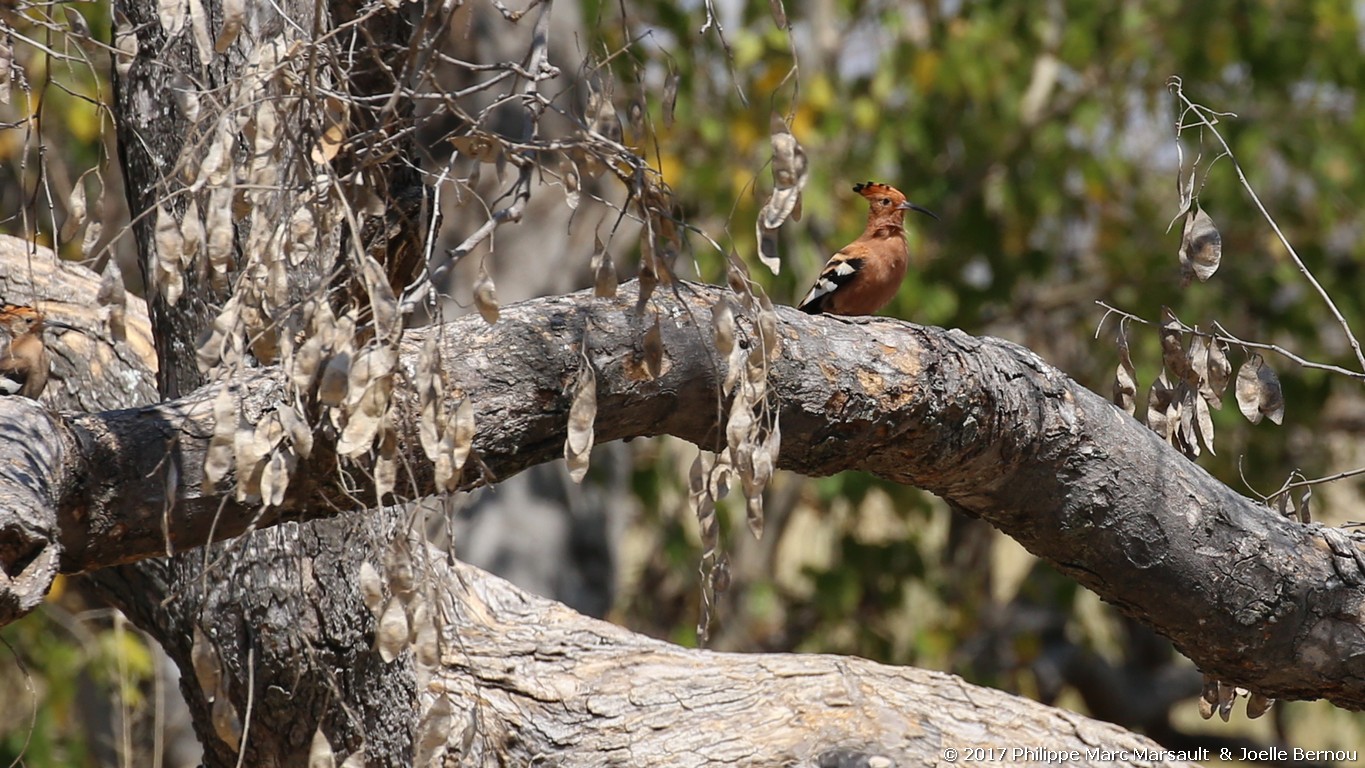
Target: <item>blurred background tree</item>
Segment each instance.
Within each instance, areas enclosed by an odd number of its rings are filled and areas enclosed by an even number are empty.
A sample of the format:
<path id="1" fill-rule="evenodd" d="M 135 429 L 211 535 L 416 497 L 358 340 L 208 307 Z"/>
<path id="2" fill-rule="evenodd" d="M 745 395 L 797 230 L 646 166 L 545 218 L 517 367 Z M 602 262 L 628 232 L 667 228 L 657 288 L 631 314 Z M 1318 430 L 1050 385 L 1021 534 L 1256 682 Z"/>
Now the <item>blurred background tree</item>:
<path id="1" fill-rule="evenodd" d="M 916 222 L 909 234 L 915 263 L 889 315 L 1018 341 L 1096 391 L 1107 391 L 1118 358 L 1098 299 L 1154 321 L 1167 304 L 1189 324 L 1218 322 L 1243 338 L 1280 344 L 1310 359 L 1352 366 L 1352 355 L 1339 328 L 1297 272 L 1207 135 L 1183 133 L 1186 159 L 1203 152 L 1198 197 L 1223 234 L 1224 264 L 1214 280 L 1180 289 L 1177 258 L 1177 113 L 1165 80 L 1178 73 L 1192 99 L 1236 114 L 1219 125 L 1266 206 L 1355 328 L 1361 325 L 1361 167 L 1365 144 L 1365 7 L 1347 0 L 1300 2 L 954 2 L 593 2 L 556 4 L 553 53 L 581 109 L 589 85 L 608 83 L 629 143 L 663 175 L 689 225 L 742 256 L 776 302 L 794 303 L 829 254 L 860 231 L 866 209 L 849 187 L 867 178 L 893 183 L 944 220 Z M 1197 718 L 1198 673 L 1163 640 L 1127 620 L 984 524 L 957 515 L 934 497 L 855 474 L 813 480 L 780 473 L 767 492 L 768 525 L 761 542 L 744 532 L 742 503 L 723 502 L 733 586 L 722 598 L 710 645 L 727 650 L 833 651 L 938 669 L 1114 720 L 1176 747 L 1230 742 L 1352 749 L 1365 742 L 1365 722 L 1324 704 L 1281 703 L 1263 721 L 1203 724 Z M 684 644 L 697 642 L 699 544 L 684 482 L 695 448 L 667 439 L 598 448 L 587 488 L 571 487 L 561 467 L 542 467 L 465 502 L 448 534 L 461 554 L 582 609 Z M 56 244 L 67 257 L 96 263 L 123 251 L 116 211 L 126 209 L 108 137 L 108 57 L 64 38 L 78 23 L 44 5 L 0 9 L 23 80 L 10 82 L 0 148 L 3 231 Z M 1249 425 L 1231 408 L 1215 412 L 1219 453 L 1199 458 L 1208 470 L 1247 495 L 1269 494 L 1296 468 L 1311 478 L 1364 465 L 1365 402 L 1357 382 L 1273 359 L 1288 401 L 1285 425 Z M 87 637 L 60 651 L 30 620 L 0 631 L 42 696 L 40 721 L 3 716 L 0 759 L 25 753 L 28 764 L 90 764 L 74 696 L 73 667 L 121 657 L 125 672 L 102 677 L 122 707 L 151 706 L 127 689 L 153 686 L 155 663 Z M 452 312 L 468 311 L 476 268 L 487 266 L 506 301 L 587 286 L 593 229 L 610 229 L 607 209 L 565 207 L 561 188 L 539 187 L 521 226 L 501 228 L 496 255 L 477 250 L 451 276 Z M 774 113 L 785 120 L 811 161 L 802 218 L 781 230 L 782 274 L 770 276 L 754 258 L 753 220 L 771 188 L 769 126 Z M 473 5 L 451 29 L 449 47 L 467 61 L 502 56 L 522 44 L 491 8 Z M 1317 516 L 1332 525 L 1360 515 L 1360 485 L 1348 479 L 1317 490 Z M 105 213 L 103 233 L 58 233 L 81 178 Z M 711 283 L 725 279 L 725 259 L 702 235 L 691 235 L 680 266 Z M 1141 400 L 1160 367 L 1160 346 L 1153 328 L 1129 329 Z M 443 246 L 460 242 L 485 212 L 476 199 L 446 197 Z M 108 44 L 107 4 L 67 5 Z M 60 626 L 87 616 L 70 595 L 54 597 L 46 620 Z M 634 238 L 617 237 L 609 249 L 623 273 L 635 269 Z M 429 171 L 434 177 L 451 150 L 434 120 Z M 585 191 L 620 203 L 622 190 L 585 182 Z M 23 40 L 91 62 L 79 67 Z M 478 188 L 493 191 L 499 182 L 486 172 Z"/>

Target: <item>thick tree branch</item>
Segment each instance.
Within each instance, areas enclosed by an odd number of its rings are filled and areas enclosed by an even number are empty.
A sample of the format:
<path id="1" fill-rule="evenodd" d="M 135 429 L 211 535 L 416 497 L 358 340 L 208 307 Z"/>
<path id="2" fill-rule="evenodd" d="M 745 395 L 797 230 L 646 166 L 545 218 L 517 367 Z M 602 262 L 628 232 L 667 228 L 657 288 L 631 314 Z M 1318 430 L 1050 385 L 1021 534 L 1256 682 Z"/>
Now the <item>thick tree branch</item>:
<path id="1" fill-rule="evenodd" d="M 430 712 L 448 712 L 442 739 L 450 751 L 471 762 L 575 766 L 624 765 L 714 766 L 719 765 L 935 765 L 952 748 L 966 764 L 1055 762 L 1070 765 L 1148 765 L 1139 755 L 1157 750 L 1153 743 L 1115 726 L 994 690 L 969 685 L 954 675 L 911 668 L 888 667 L 857 658 L 807 654 L 734 654 L 689 650 L 581 616 L 552 601 L 533 596 L 467 565 L 434 563 L 429 574 L 440 595 L 441 614 L 452 617 L 445 631 L 441 662 L 423 696 Z M 966 750 L 989 746 L 1007 751 L 989 760 Z M 1129 755 L 1099 757 L 1100 749 Z M 1153 758 L 1152 764 L 1184 765 Z M 444 707 L 429 706 L 444 697 Z"/>
<path id="2" fill-rule="evenodd" d="M 1333 529 L 1292 522 L 1238 495 L 1162 443 L 1141 425 L 1016 344 L 880 318 L 854 321 L 809 316 L 781 309 L 783 350 L 768 379 L 782 423 L 781 465 L 814 476 L 855 468 L 933 491 L 1000 528 L 1104 597 L 1169 637 L 1206 672 L 1277 698 L 1328 698 L 1345 707 L 1365 708 L 1365 640 L 1360 540 Z M 657 295 L 647 312 L 661 314 L 665 354 L 660 377 L 648 378 L 640 340 L 651 321 L 636 314 L 633 285 L 612 301 L 581 293 L 508 306 L 495 327 L 467 318 L 438 329 L 410 332 L 404 362 L 409 371 L 426 333 L 440 333 L 449 380 L 473 399 L 478 427 L 475 451 L 493 476 L 503 477 L 561 454 L 569 396 L 585 335 L 598 383 L 598 440 L 669 433 L 708 447 L 715 444 L 721 362 L 712 348 L 709 309 L 725 289 L 685 284 L 682 300 Z M 70 463 L 49 486 L 65 489 L 60 506 L 63 569 L 76 570 L 164 552 L 163 515 L 167 447 L 178 457 L 178 498 L 164 524 L 177 549 L 199 544 L 216 518 L 216 537 L 243 530 L 259 511 L 199 490 L 214 388 L 179 401 L 141 410 L 69 417 L 42 438 L 61 441 Z M 319 452 L 295 474 L 282 514 L 326 514 L 327 506 L 370 491 L 330 486 L 336 459 Z M 241 384 L 249 419 L 274 405 L 271 370 Z M 430 492 L 430 476 L 418 472 L 407 492 Z M 0 406 L 0 425 L 34 414 Z M 428 465 L 409 435 L 409 466 Z M 108 482 L 95 488 L 69 481 L 94 473 Z M 0 507 L 0 531 L 14 520 Z"/>

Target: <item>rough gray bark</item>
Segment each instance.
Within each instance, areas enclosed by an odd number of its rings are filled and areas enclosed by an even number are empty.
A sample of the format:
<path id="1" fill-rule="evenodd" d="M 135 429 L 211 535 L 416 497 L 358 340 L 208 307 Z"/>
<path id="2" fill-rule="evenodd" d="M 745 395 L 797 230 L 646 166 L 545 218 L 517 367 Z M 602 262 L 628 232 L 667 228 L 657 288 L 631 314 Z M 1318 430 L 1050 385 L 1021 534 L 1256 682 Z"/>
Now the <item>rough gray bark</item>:
<path id="1" fill-rule="evenodd" d="M 95 299 L 101 283 L 100 275 L 82 266 L 60 261 L 52 250 L 14 236 L 0 235 L 0 298 L 15 304 L 35 304 L 49 317 L 83 329 L 81 333 L 61 332 L 51 327 L 45 336 L 53 358 L 52 375 L 41 400 L 61 410 L 101 411 L 133 407 L 155 401 L 155 374 L 156 358 L 144 303 L 131 297 L 122 311 L 126 318 L 123 337 L 116 342 L 109 334 L 106 318 L 109 308 L 101 307 Z"/>
<path id="2" fill-rule="evenodd" d="M 474 764 L 589 766 L 667 765 L 682 768 L 725 765 L 802 766 L 941 765 L 947 749 L 956 750 L 962 764 L 1047 763 L 1043 749 L 1055 755 L 1049 762 L 1085 766 L 1142 764 L 1139 753 L 1156 749 L 1150 741 L 1113 726 L 1001 692 L 969 685 L 954 675 L 910 668 L 887 667 L 856 658 L 797 654 L 733 654 L 688 650 L 575 614 L 559 604 L 529 595 L 458 562 L 449 568 L 437 562 L 430 572 L 450 617 L 441 662 L 423 696 L 430 726 L 438 726 L 437 743 Z M 969 748 L 1006 750 L 987 759 Z M 1127 757 L 1098 756 L 1100 749 L 1128 753 Z M 1153 764 L 1182 765 L 1177 759 Z"/>
<path id="3" fill-rule="evenodd" d="M 201 381 L 195 363 L 193 335 L 215 317 L 214 305 L 227 298 L 220 291 L 204 290 L 188 290 L 183 300 L 171 305 L 158 289 L 160 282 L 154 273 L 156 254 L 153 236 L 158 206 L 166 206 L 181 218 L 191 196 L 170 194 L 184 189 L 182 153 L 187 142 L 201 141 L 220 114 L 204 114 L 201 124 L 184 114 L 173 94 L 174 89 L 218 90 L 230 81 L 242 63 L 240 53 L 230 48 L 228 55 L 215 57 L 208 65 L 201 65 L 191 34 L 168 39 L 157 3 L 134 0 L 115 0 L 112 10 L 126 19 L 126 29 L 136 36 L 138 47 L 125 75 L 114 69 L 114 112 L 125 118 L 114 121 L 134 234 L 139 244 L 139 261 L 143 284 L 148 287 L 149 314 L 157 331 L 158 391 L 168 398 L 193 390 Z M 209 0 L 202 5 L 216 29 L 222 18 L 221 3 Z M 277 27 L 279 22 L 270 5 L 258 12 Z M 174 72 L 184 78 L 182 83 L 171 79 Z"/>
<path id="4" fill-rule="evenodd" d="M 1327 698 L 1349 709 L 1363 707 L 1360 540 L 1337 530 L 1287 520 L 1233 492 L 1165 445 L 1141 425 L 1015 344 L 885 319 L 846 321 L 780 310 L 784 349 L 768 383 L 782 415 L 782 466 L 813 475 L 856 468 L 932 490 L 998 527 L 1123 609 L 1169 637 L 1206 672 L 1277 698 Z M 576 294 L 507 307 L 496 327 L 471 318 L 409 336 L 409 356 L 428 333 L 441 333 L 448 375 L 474 399 L 479 430 L 475 450 L 493 476 L 502 477 L 561 454 L 568 401 L 566 389 L 577 370 L 585 323 L 591 325 L 588 354 L 598 375 L 598 441 L 666 432 L 711 447 L 717 432 L 715 385 L 721 364 L 710 347 L 708 311 L 723 289 L 685 284 L 682 301 L 658 295 L 656 307 L 664 317 L 665 372 L 655 381 L 645 376 L 639 343 L 643 331 L 630 285 L 613 301 Z M 63 543 L 63 568 L 78 569 L 151 554 L 162 547 L 160 506 L 145 501 L 157 498 L 156 451 L 120 456 L 124 464 L 111 466 L 118 445 L 164 444 L 165 424 L 186 420 L 178 444 L 186 467 L 170 527 L 172 539 L 184 547 L 201 540 L 215 513 L 218 536 L 241 529 L 257 511 L 199 491 L 198 472 L 211 388 L 182 401 L 131 413 L 69 416 L 47 431 L 70 457 L 64 476 L 93 470 L 84 463 L 97 454 L 110 486 L 124 489 L 119 498 L 94 499 L 86 488 L 73 488 L 61 499 Z M 326 483 L 305 482 L 291 488 L 284 514 L 320 513 L 334 500 Z M 269 369 L 245 387 L 257 410 L 269 407 Z M 418 472 L 414 495 L 430 491 L 429 478 Z M 301 467 L 304 476 L 324 474 L 327 466 Z M 409 439 L 411 465 L 425 464 Z M 118 525 L 119 540 L 95 540 Z M 32 417 L 4 409 L 0 420 Z"/>
<path id="5" fill-rule="evenodd" d="M 421 4 L 379 9 L 348 3 L 281 2 L 236 4 L 242 27 L 230 44 L 199 40 L 189 27 L 168 35 L 166 16 L 186 11 L 139 0 L 115 0 L 119 31 L 137 36 L 137 52 L 115 84 L 115 123 L 142 273 L 147 284 L 159 371 L 157 392 L 167 400 L 195 391 L 205 380 L 195 357 L 199 339 L 228 297 L 227 282 L 241 299 L 243 277 L 284 256 L 261 235 L 288 220 L 319 170 L 305 158 L 323 127 L 317 89 L 335 89 L 361 95 L 393 92 L 395 72 L 385 61 L 412 45 L 411 16 L 423 13 Z M 392 536 L 396 516 L 380 514 L 251 532 L 253 515 L 217 517 L 212 511 L 200 521 L 205 533 L 221 518 L 243 536 L 223 546 L 93 571 L 86 583 L 160 641 L 182 671 L 181 689 L 191 710 L 208 765 L 238 765 L 231 722 L 251 731 L 242 751 L 251 765 L 301 765 L 317 727 L 348 752 L 366 744 L 369 765 L 410 765 L 412 720 L 405 708 L 392 705 L 413 700 L 411 672 L 403 665 L 380 665 L 364 632 L 368 614 L 338 569 Z M 73 433 L 98 452 L 92 471 L 161 455 L 136 492 L 145 493 L 135 526 L 156 525 L 169 511 L 186 472 L 200 471 L 183 445 L 195 442 L 172 407 L 146 424 L 150 430 L 137 437 L 127 414 Z M 364 162 L 369 173 L 336 186 L 337 197 L 313 198 L 319 210 L 357 191 L 385 196 L 396 211 L 417 174 L 404 150 L 412 137 L 383 141 L 410 106 L 405 102 L 378 120 L 368 112 L 351 112 L 350 128 L 370 134 L 360 149 L 335 157 L 330 170 L 343 179 Z M 421 252 L 410 244 L 426 230 L 421 221 L 397 221 L 405 237 L 388 237 L 383 217 L 359 217 L 354 230 L 322 225 L 304 259 L 289 262 L 287 304 L 296 308 L 304 295 L 323 294 L 329 280 L 348 273 L 334 269 L 345 236 L 362 238 L 391 267 Z M 169 301 L 158 278 L 157 208 L 182 223 L 192 199 L 211 228 L 212 212 L 232 208 L 225 284 L 214 285 L 203 251 L 183 271 L 184 290 L 178 301 Z M 221 660 L 227 684 L 223 691 L 204 690 L 195 683 L 190 641 L 201 631 Z M 351 40 L 308 48 L 309 68 L 284 78 L 272 62 L 292 43 L 312 41 L 350 22 Z M 218 139 L 230 139 L 224 162 L 230 172 L 193 179 Z M 223 2 L 204 0 L 201 20 L 216 36 L 226 29 Z M 132 530 L 96 513 L 85 520 L 113 540 Z M 97 482 L 86 489 L 93 498 L 113 499 L 126 490 Z M 188 550 L 168 526 L 158 553 Z M 279 141 L 261 145 L 262 120 L 279 128 Z M 298 581 L 301 562 L 313 563 L 310 592 Z M 198 115 L 190 114 L 177 94 L 198 96 Z M 360 52 L 342 64 L 328 57 L 342 49 Z M 345 304 L 350 286 L 338 285 L 333 297 Z M 387 152 L 383 168 L 365 148 Z M 272 321 L 289 328 L 283 311 Z M 347 210 L 364 208 L 349 198 Z M 300 589 L 317 599 L 299 600 Z"/>
<path id="6" fill-rule="evenodd" d="M 126 338 L 117 342 L 105 333 L 106 323 L 95 300 L 101 277 L 83 266 L 59 261 L 51 250 L 11 236 L 0 236 L 0 296 L 9 302 L 38 305 L 49 317 L 87 330 L 83 332 L 49 332 L 46 337 L 53 360 L 52 374 L 41 401 L 52 408 L 86 411 L 109 411 L 149 403 L 155 399 L 154 353 L 144 304 L 133 298 L 126 307 Z M 72 476 L 60 477 L 65 458 L 59 446 L 48 439 L 51 414 L 27 400 L 5 398 L 26 417 L 9 424 L 0 439 L 23 458 L 0 469 L 0 473 L 16 481 L 0 483 L 0 509 L 6 510 L 0 529 L 0 617 L 20 616 L 39 605 L 47 593 L 60 549 L 43 547 L 42 542 L 62 539 L 44 508 L 64 492 L 56 484 L 81 482 Z"/>

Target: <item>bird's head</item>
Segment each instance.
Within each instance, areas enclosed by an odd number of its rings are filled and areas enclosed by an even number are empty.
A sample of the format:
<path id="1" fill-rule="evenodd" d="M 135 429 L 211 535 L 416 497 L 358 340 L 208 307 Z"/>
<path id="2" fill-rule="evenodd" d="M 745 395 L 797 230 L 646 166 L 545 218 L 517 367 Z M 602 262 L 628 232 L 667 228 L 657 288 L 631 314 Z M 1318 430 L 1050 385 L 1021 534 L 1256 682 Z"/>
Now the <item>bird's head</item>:
<path id="1" fill-rule="evenodd" d="M 927 215 L 937 220 L 937 216 L 931 211 L 908 201 L 904 194 L 892 186 L 871 181 L 855 184 L 853 190 L 868 200 L 870 205 L 869 217 L 875 219 L 888 219 L 898 222 L 902 221 L 905 210 L 913 210 Z"/>
<path id="2" fill-rule="evenodd" d="M 13 336 L 19 336 L 27 333 L 41 331 L 44 324 L 44 315 L 33 307 L 9 304 L 3 304 L 0 308 L 0 324 L 7 328 Z"/>
<path id="3" fill-rule="evenodd" d="M 80 331 L 81 329 L 68 323 L 50 318 L 45 313 L 31 306 L 0 303 L 0 326 L 8 330 L 11 335 L 15 337 L 28 333 L 36 333 L 40 334 L 46 330 Z"/>

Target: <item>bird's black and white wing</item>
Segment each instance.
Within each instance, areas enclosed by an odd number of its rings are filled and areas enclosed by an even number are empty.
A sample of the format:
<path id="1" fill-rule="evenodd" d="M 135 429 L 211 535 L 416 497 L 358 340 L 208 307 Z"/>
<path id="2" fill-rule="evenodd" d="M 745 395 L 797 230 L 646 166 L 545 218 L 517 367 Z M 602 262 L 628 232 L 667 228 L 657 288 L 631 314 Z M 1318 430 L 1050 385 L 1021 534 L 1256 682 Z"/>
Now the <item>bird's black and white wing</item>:
<path id="1" fill-rule="evenodd" d="M 808 293 L 798 306 L 799 309 L 810 314 L 818 314 L 826 311 L 827 303 L 834 293 L 851 282 L 863 264 L 863 257 L 847 257 L 841 252 L 833 257 L 825 266 Z"/>

